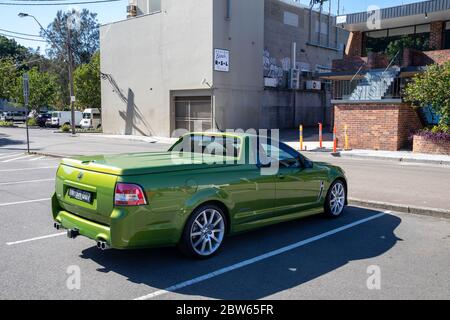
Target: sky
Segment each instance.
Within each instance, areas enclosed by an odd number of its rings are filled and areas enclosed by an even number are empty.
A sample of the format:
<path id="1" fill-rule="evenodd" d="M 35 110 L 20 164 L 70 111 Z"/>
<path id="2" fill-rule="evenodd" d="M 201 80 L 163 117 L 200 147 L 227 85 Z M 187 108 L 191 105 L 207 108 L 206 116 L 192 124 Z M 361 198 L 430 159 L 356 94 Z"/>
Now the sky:
<path id="1" fill-rule="evenodd" d="M 21 0 L 0 0 L 0 29 L 29 34 L 36 35 L 39 33 L 39 27 L 32 18 L 19 18 L 17 13 L 24 12 L 34 15 L 45 28 L 54 18 L 58 10 L 70 11 L 73 8 L 81 9 L 86 7 L 89 11 L 97 13 L 99 22 L 103 24 L 126 19 L 126 6 L 130 0 L 121 0 L 116 2 L 81 5 L 44 6 L 38 5 L 39 6 L 25 4 L 15 5 L 3 5 L 3 3 L 20 3 Z M 376 5 L 382 8 L 422 1 L 420 0 L 340 0 L 341 13 L 351 13 L 364 11 L 371 5 Z M 27 47 L 36 48 L 40 47 L 43 54 L 45 43 L 25 40 L 16 38 L 17 42 Z M 89 0 L 49 0 L 45 3 L 77 2 Z M 332 12 L 336 12 L 338 0 L 332 0 Z M 310 0 L 300 0 L 301 3 L 308 5 Z M 13 35 L 13 34 L 0 30 L 0 34 L 4 34 Z M 327 9 L 329 5 L 324 5 Z M 37 1 L 46 1 L 44 0 L 34 0 Z M 38 2 L 28 2 L 31 3 L 40 3 Z M 241 2 L 246 0 L 237 0 Z M 14 36 L 20 37 L 19 34 Z"/>

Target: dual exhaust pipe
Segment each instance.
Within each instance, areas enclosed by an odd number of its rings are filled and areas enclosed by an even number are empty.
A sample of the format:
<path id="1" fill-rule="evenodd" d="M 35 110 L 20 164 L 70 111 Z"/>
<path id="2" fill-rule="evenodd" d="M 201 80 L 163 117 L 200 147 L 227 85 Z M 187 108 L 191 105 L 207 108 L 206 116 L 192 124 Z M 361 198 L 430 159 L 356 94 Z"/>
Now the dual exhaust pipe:
<path id="1" fill-rule="evenodd" d="M 67 237 L 70 239 L 76 239 L 80 234 L 79 230 L 77 229 L 67 229 Z M 96 247 L 100 250 L 104 251 L 110 249 L 110 248 L 107 242 L 103 240 L 98 240 L 96 244 Z M 54 222 L 54 225 L 53 225 L 56 230 L 63 230 L 64 228 L 61 223 L 57 222 Z"/>

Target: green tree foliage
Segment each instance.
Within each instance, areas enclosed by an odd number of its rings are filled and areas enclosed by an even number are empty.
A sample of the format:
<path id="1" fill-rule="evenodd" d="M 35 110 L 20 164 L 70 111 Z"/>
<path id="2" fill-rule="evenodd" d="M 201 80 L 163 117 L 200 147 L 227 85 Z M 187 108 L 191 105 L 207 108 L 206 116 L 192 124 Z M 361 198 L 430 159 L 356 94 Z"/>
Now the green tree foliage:
<path id="1" fill-rule="evenodd" d="M 405 36 L 397 40 L 392 41 L 387 45 L 386 53 L 390 59 L 393 59 L 397 54 L 401 57 L 403 53 L 404 49 L 414 49 L 422 51 L 429 50 L 429 40 L 425 38 L 416 36 Z"/>
<path id="2" fill-rule="evenodd" d="M 65 12 L 59 10 L 53 22 L 49 24 L 45 32 L 41 31 L 41 36 L 46 39 L 50 46 L 46 54 L 51 58 L 52 63 L 49 67 L 48 71 L 56 74 L 58 83 L 61 89 L 58 93 L 55 103 L 56 108 L 62 110 L 68 105 L 70 97 L 69 90 L 69 80 L 67 60 L 68 55 L 67 46 L 68 32 L 70 26 L 71 40 L 71 47 L 73 51 L 74 70 L 80 65 L 89 63 L 91 61 L 93 54 L 99 50 L 99 24 L 97 20 L 97 14 L 89 12 L 86 8 L 81 11 L 74 10 Z"/>
<path id="3" fill-rule="evenodd" d="M 70 27 L 71 39 L 71 47 L 73 52 L 74 62 L 76 66 L 80 64 L 88 63 L 95 52 L 99 50 L 99 25 L 96 13 L 92 13 L 85 9 L 79 11 L 72 9 L 73 10 L 65 12 L 59 10 L 53 22 L 49 24 L 45 32 L 41 30 L 41 36 L 47 39 L 50 46 L 47 52 L 48 56 L 57 60 L 66 60 L 67 56 L 67 46 L 68 32 Z"/>
<path id="4" fill-rule="evenodd" d="M 29 76 L 29 105 L 30 109 L 39 110 L 39 108 L 54 105 L 57 94 L 59 88 L 57 82 L 56 75 L 45 72 L 39 72 L 38 68 L 33 68 L 28 72 Z M 15 100 L 17 103 L 24 104 L 23 89 L 23 80 L 22 75 L 16 78 L 16 83 L 14 95 Z"/>
<path id="5" fill-rule="evenodd" d="M 94 108 L 101 108 L 100 71 L 100 56 L 98 52 L 92 57 L 92 59 L 89 64 L 85 64 L 80 66 L 75 70 L 74 75 L 74 81 L 75 95 L 77 99 L 76 104 L 77 109 Z"/>
<path id="6" fill-rule="evenodd" d="M 0 99 L 9 100 L 14 92 L 14 88 L 16 83 L 17 71 L 16 67 L 12 59 L 8 58 L 0 59 Z"/>
<path id="7" fill-rule="evenodd" d="M 16 61 L 22 61 L 28 57 L 29 53 L 28 49 L 18 44 L 15 40 L 9 39 L 3 36 L 0 36 L 0 59 L 8 58 L 13 59 Z"/>
<path id="8" fill-rule="evenodd" d="M 448 61 L 441 65 L 435 64 L 428 67 L 426 72 L 419 74 L 413 78 L 413 81 L 406 86 L 405 95 L 406 100 L 418 106 L 423 107 L 430 105 L 433 107 L 437 114 L 441 116 L 440 127 L 447 132 L 450 125 L 450 61 Z"/>

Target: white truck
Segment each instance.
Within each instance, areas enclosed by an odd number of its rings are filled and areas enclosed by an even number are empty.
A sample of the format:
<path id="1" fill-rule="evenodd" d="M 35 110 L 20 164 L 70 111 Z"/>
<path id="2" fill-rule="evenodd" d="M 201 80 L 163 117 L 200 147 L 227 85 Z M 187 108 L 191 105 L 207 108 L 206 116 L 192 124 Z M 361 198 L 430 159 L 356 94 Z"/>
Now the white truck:
<path id="1" fill-rule="evenodd" d="M 50 125 L 53 127 L 59 127 L 66 124 L 71 126 L 72 122 L 71 111 L 54 111 L 51 118 Z M 82 119 L 83 115 L 83 113 L 79 111 L 75 111 L 75 125 L 79 126 L 78 125 Z"/>
<path id="2" fill-rule="evenodd" d="M 94 108 L 90 109 L 85 109 L 83 113 L 83 118 L 79 124 L 81 128 L 86 128 L 84 129 L 91 128 L 100 128 L 101 126 L 101 114 L 99 109 L 97 108 Z"/>

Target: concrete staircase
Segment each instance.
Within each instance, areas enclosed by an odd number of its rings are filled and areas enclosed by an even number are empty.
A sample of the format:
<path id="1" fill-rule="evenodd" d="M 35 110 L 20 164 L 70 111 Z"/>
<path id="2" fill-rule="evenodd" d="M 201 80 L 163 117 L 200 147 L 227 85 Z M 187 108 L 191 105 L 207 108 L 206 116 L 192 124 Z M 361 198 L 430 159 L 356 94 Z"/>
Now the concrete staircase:
<path id="1" fill-rule="evenodd" d="M 350 96 L 349 100 L 356 101 L 363 101 L 380 100 L 384 99 L 389 89 L 394 82 L 400 71 L 399 68 L 392 68 L 387 70 L 372 70 L 368 71 L 363 79 L 359 80 L 357 85 L 355 89 Z"/>

